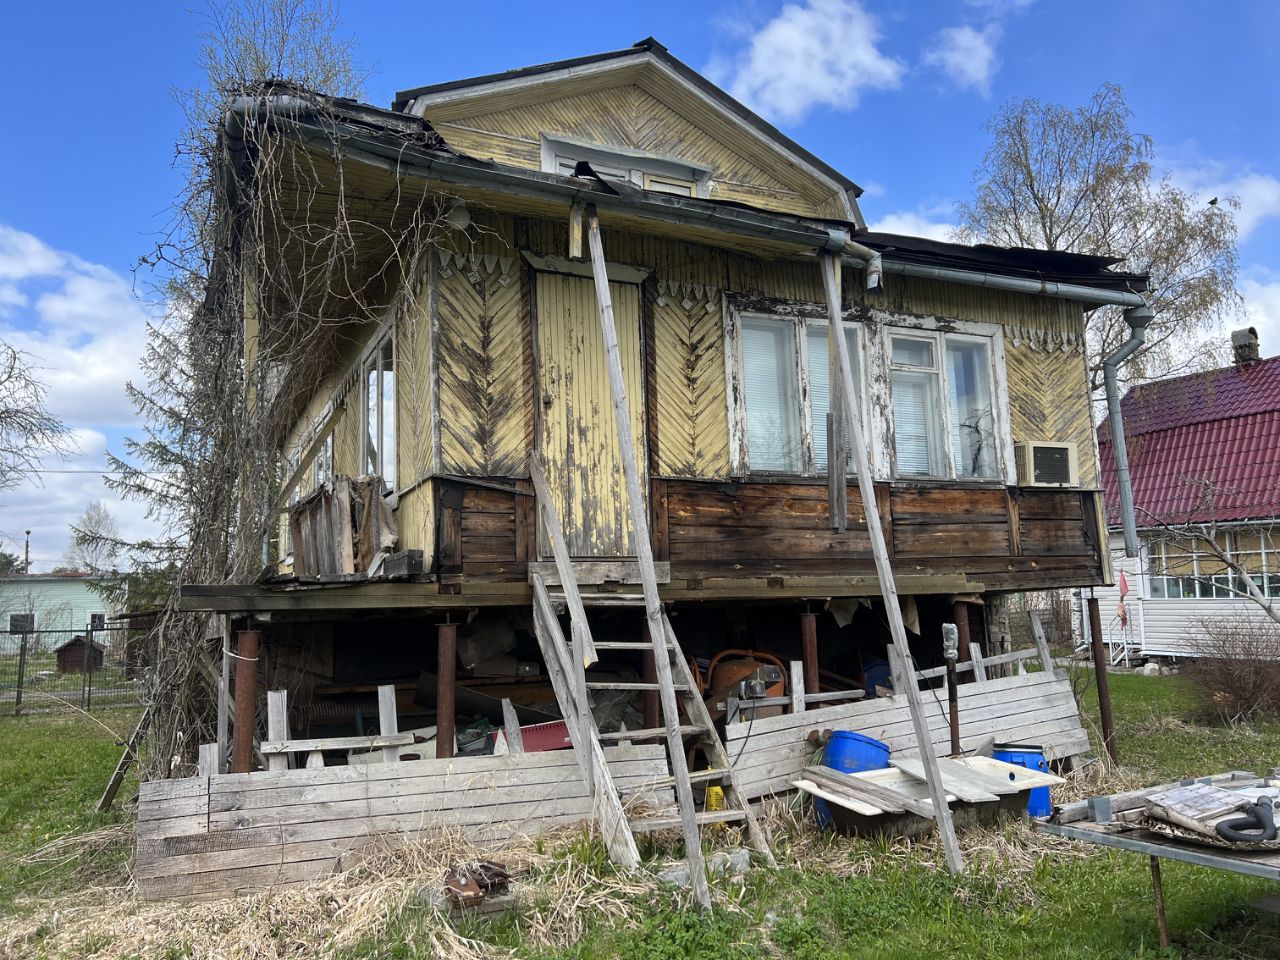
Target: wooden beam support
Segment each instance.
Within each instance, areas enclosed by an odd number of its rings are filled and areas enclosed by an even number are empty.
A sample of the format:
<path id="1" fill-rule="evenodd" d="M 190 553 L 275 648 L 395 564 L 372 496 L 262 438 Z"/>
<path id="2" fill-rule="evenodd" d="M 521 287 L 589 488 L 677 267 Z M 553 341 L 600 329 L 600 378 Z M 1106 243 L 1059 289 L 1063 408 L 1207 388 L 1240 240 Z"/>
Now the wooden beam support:
<path id="1" fill-rule="evenodd" d="M 232 773 L 250 773 L 253 767 L 257 670 L 261 636 L 260 632 L 255 630 L 242 630 L 237 634 L 235 687 L 234 692 L 234 717 L 232 759 Z"/>
<path id="2" fill-rule="evenodd" d="M 457 652 L 457 624 L 444 623 L 437 626 L 438 649 L 437 678 L 436 759 L 448 759 L 454 756 L 456 732 L 455 695 Z"/>
<path id="3" fill-rule="evenodd" d="M 1090 596 L 1087 601 L 1089 629 L 1099 703 L 1100 717 L 1106 750 L 1113 764 L 1119 763 L 1111 701 L 1109 690 L 1109 657 L 1103 645 L 1101 619 L 1099 603 L 1096 597 Z"/>
<path id="4" fill-rule="evenodd" d="M 268 736 L 268 741 L 277 743 L 289 740 L 289 729 L 287 717 L 287 690 L 276 690 L 267 692 Z M 268 770 L 275 772 L 289 770 L 289 757 L 283 752 L 266 754 Z"/>
<path id="5" fill-rule="evenodd" d="M 820 690 L 820 683 L 817 639 L 816 614 L 806 611 L 800 615 L 801 619 L 801 640 L 804 676 L 804 690 L 806 694 L 817 694 Z"/>
<path id="6" fill-rule="evenodd" d="M 862 424 L 860 406 L 855 388 L 846 338 L 839 287 L 840 262 L 836 255 L 824 251 L 819 254 L 831 325 L 838 331 L 834 341 L 858 480 L 869 535 L 892 641 L 909 673 L 909 680 L 901 692 L 906 695 L 916 739 L 924 765 L 932 804 L 948 867 L 955 874 L 963 873 L 963 863 L 932 743 L 911 661 L 905 627 L 900 607 L 891 563 L 882 527 Z"/>

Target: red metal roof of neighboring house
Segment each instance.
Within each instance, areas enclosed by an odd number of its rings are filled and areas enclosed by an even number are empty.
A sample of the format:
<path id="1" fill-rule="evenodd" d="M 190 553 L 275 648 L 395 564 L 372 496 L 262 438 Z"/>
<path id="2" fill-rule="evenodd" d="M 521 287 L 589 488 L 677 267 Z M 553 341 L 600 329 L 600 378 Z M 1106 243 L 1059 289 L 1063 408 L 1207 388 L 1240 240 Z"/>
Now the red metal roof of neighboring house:
<path id="1" fill-rule="evenodd" d="M 1280 358 L 1276 357 L 1133 387 L 1122 401 L 1122 406 L 1138 527 L 1164 522 L 1232 521 L 1280 516 Z M 1104 421 L 1098 428 L 1102 480 L 1109 525 L 1120 525 L 1119 502 L 1108 424 Z"/>

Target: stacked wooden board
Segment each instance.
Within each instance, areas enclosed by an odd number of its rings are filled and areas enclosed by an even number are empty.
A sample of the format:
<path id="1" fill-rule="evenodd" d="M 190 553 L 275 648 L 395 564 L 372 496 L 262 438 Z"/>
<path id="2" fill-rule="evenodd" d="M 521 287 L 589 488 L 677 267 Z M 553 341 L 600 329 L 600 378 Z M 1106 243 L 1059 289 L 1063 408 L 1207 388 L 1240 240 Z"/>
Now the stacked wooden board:
<path id="1" fill-rule="evenodd" d="M 730 724 L 726 728 L 727 751 L 745 795 L 751 798 L 792 790 L 792 783 L 812 761 L 816 748 L 805 739 L 810 731 L 851 730 L 885 742 L 896 757 L 918 755 L 905 697 L 895 696 Z M 1039 744 L 1049 759 L 1061 760 L 1087 753 L 1090 745 L 1065 671 L 1054 670 L 959 685 L 962 750 L 972 750 L 988 739 Z M 921 695 L 936 754 L 949 752 L 949 721 L 945 700 L 925 692 Z"/>
<path id="2" fill-rule="evenodd" d="M 592 819 L 592 801 L 572 750 L 517 755 L 413 761 L 199 777 L 142 783 L 139 795 L 135 877 L 142 897 L 214 898 L 251 890 L 299 883 L 331 873 L 374 837 L 410 839 L 438 828 L 458 828 L 476 842 L 495 842 Z M 666 812 L 673 802 L 670 788 L 654 789 L 652 785 L 670 778 L 664 751 L 661 746 L 624 746 L 605 749 L 610 772 L 626 803 L 644 803 Z"/>
<path id="3" fill-rule="evenodd" d="M 914 837 L 924 832 L 919 824 L 910 824 L 912 818 L 934 821 L 934 811 L 920 758 L 893 758 L 891 768 L 847 774 L 822 766 L 808 767 L 792 785 L 832 806 L 831 815 L 838 829 L 865 834 L 884 832 L 897 836 Z M 987 757 L 937 758 L 938 769 L 948 805 L 957 804 L 957 822 L 989 822 L 1001 813 L 1026 812 L 1028 790 L 1063 783 L 1062 777 L 1021 767 Z M 924 828 L 932 829 L 932 822 L 923 823 Z"/>

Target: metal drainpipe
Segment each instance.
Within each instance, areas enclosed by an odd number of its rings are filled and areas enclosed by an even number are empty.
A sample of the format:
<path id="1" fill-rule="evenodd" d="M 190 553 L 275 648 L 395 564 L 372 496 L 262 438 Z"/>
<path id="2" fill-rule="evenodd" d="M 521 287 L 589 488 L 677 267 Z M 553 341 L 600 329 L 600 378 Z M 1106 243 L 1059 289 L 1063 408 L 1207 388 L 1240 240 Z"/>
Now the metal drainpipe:
<path id="1" fill-rule="evenodd" d="M 1113 455 L 1120 501 L 1126 557 L 1136 557 L 1139 551 L 1129 466 L 1118 384 L 1118 366 L 1137 351 L 1145 343 L 1147 326 L 1154 316 L 1152 308 L 1145 306 L 1128 308 L 1123 315 L 1132 332 L 1128 340 L 1103 360 L 1103 366 L 1106 400 L 1112 440 Z"/>

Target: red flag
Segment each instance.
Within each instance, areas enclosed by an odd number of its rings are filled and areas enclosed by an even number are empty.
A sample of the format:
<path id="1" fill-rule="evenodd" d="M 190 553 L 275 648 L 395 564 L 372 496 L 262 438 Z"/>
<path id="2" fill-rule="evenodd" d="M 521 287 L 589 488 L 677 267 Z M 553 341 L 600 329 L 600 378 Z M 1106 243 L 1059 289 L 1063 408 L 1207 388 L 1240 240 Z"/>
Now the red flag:
<path id="1" fill-rule="evenodd" d="M 1119 574 L 1119 592 L 1122 600 L 1126 597 L 1129 590 L 1127 579 L 1123 570 Z"/>

